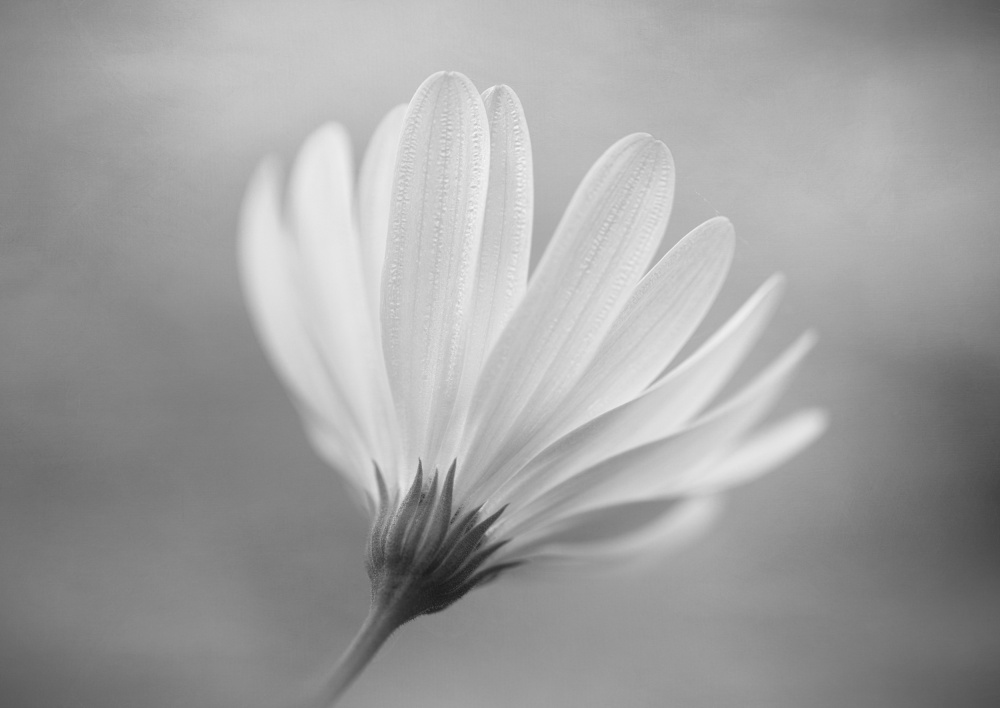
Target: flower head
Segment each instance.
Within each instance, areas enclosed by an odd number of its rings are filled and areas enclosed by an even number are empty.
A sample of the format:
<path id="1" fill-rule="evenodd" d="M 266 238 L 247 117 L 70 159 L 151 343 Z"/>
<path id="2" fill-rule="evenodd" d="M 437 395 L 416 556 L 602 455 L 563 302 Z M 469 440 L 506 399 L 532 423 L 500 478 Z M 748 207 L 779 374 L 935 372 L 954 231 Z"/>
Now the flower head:
<path id="1" fill-rule="evenodd" d="M 250 309 L 267 350 L 290 391 L 317 452 L 344 475 L 373 519 L 367 562 L 376 607 L 393 607 L 395 624 L 440 609 L 511 566 L 635 557 L 672 543 L 709 519 L 719 493 L 776 466 L 811 442 L 824 428 L 823 415 L 811 409 L 754 433 L 814 341 L 806 333 L 737 394 L 709 408 L 766 325 L 783 291 L 781 277 L 773 277 L 718 331 L 681 364 L 670 364 L 709 309 L 727 274 L 733 251 L 733 226 L 721 216 L 699 225 L 650 267 L 668 221 L 674 192 L 674 162 L 664 143 L 644 134 L 629 135 L 611 146 L 584 177 L 530 280 L 528 270 L 533 209 L 532 156 L 521 103 L 506 85 L 481 94 L 461 73 L 439 73 L 424 81 L 409 104 L 392 109 L 375 131 L 355 185 L 349 139 L 340 125 L 325 125 L 308 138 L 293 167 L 284 205 L 275 163 L 267 162 L 256 172 L 244 203 L 241 244 L 242 272 Z"/>

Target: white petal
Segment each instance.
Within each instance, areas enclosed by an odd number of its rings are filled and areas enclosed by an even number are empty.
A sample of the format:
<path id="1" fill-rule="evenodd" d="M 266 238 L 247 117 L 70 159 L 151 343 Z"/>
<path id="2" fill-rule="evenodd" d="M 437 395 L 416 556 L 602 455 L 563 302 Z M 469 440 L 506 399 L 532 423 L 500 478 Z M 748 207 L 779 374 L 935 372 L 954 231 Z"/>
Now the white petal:
<path id="1" fill-rule="evenodd" d="M 719 509 L 718 492 L 749 481 L 785 463 L 817 439 L 827 427 L 827 416 L 823 411 L 811 409 L 794 414 L 753 435 L 680 493 L 699 496 L 660 498 L 602 507 L 558 519 L 553 523 L 534 528 L 516 538 L 504 548 L 497 562 L 521 558 L 584 562 L 649 558 L 648 550 L 662 550 L 688 540 L 707 528 Z"/>
<path id="2" fill-rule="evenodd" d="M 294 247 L 281 221 L 278 199 L 278 171 L 274 162 L 264 162 L 256 172 L 249 185 L 242 209 L 239 246 L 241 277 L 249 309 L 259 336 L 276 370 L 293 394 L 300 411 L 306 420 L 315 420 L 331 433 L 327 457 L 347 475 L 352 475 L 354 462 L 367 456 L 366 448 L 354 417 L 327 371 L 308 326 L 299 287 L 301 279 Z"/>
<path id="3" fill-rule="evenodd" d="M 369 295 L 377 310 L 381 291 L 381 279 L 387 241 L 392 184 L 399 140 L 407 104 L 401 104 L 388 112 L 374 131 L 361 165 L 358 183 L 358 215 L 365 272 L 365 278 L 369 291 Z"/>
<path id="4" fill-rule="evenodd" d="M 732 259 L 734 235 L 731 223 L 722 216 L 701 224 L 675 245 L 636 285 L 625 306 L 604 338 L 592 362 L 558 408 L 521 446 L 519 455 L 507 460 L 498 478 L 515 469 L 527 456 L 553 441 L 560 434 L 612 408 L 632 399 L 648 386 L 669 363 L 689 338 L 710 307 L 723 283 Z"/>
<path id="5" fill-rule="evenodd" d="M 487 354 L 523 296 L 526 289 L 533 215 L 533 181 L 531 147 L 522 107 L 517 97 L 510 88 L 502 85 L 489 88 L 483 95 L 491 136 L 489 182 L 473 309 L 469 347 L 466 353 L 466 374 L 473 382 L 477 379 Z"/>
<path id="6" fill-rule="evenodd" d="M 526 453 L 523 447 L 535 429 L 554 412 L 584 371 L 634 286 L 643 274 L 661 238 L 672 204 L 674 176 L 672 157 L 664 145 L 646 135 L 627 136 L 609 149 L 588 173 L 572 199 L 522 301 L 491 352 L 474 395 L 471 412 L 471 441 L 459 462 L 485 479 L 496 473 L 498 466 Z M 468 476 L 458 481 L 468 489 Z"/>
<path id="7" fill-rule="evenodd" d="M 734 236 L 731 223 L 722 216 L 700 225 L 672 248 L 637 285 L 624 309 L 605 338 L 595 358 L 574 390 L 573 406 L 589 403 L 585 418 L 589 418 L 633 398 L 655 380 L 686 342 L 705 315 L 721 288 L 732 260 Z"/>
<path id="8" fill-rule="evenodd" d="M 406 458 L 414 462 L 419 457 L 430 468 L 451 463 L 436 458 L 458 393 L 484 213 L 489 162 L 489 131 L 482 99 L 470 81 L 459 73 L 437 73 L 422 84 L 407 109 L 397 162 L 391 202 L 390 232 L 382 281 L 381 315 L 384 355 L 402 429 Z"/>
<path id="9" fill-rule="evenodd" d="M 546 491 L 525 485 L 520 492 L 505 497 L 515 511 L 498 521 L 497 532 L 515 534 L 542 518 L 552 519 L 596 507 L 651 497 L 676 495 L 710 464 L 717 461 L 733 444 L 767 412 L 787 385 L 798 365 L 814 344 L 815 336 L 808 332 L 801 337 L 774 362 L 732 399 L 679 432 L 611 457 L 557 484 Z"/>
<path id="10" fill-rule="evenodd" d="M 822 410 L 810 409 L 795 414 L 751 436 L 694 482 L 685 492 L 699 493 L 715 493 L 734 486 L 748 482 L 782 465 L 814 442 L 826 429 L 828 422 L 826 414 Z"/>
<path id="11" fill-rule="evenodd" d="M 520 536 L 499 551 L 495 561 L 499 563 L 515 560 L 543 561 L 548 565 L 585 568 L 594 564 L 623 563 L 630 565 L 650 564 L 666 553 L 687 544 L 704 533 L 716 519 L 722 506 L 719 497 L 705 497 L 660 499 L 602 508 L 561 520 L 559 524 Z"/>
<path id="12" fill-rule="evenodd" d="M 508 86 L 493 86 L 482 94 L 490 129 L 490 168 L 482 238 L 460 392 L 452 417 L 446 449 L 454 451 L 459 436 L 463 433 L 471 397 L 488 353 L 526 290 L 533 214 L 533 179 L 530 140 L 520 101 Z"/>
<path id="13" fill-rule="evenodd" d="M 383 361 L 379 354 L 377 324 L 366 286 L 361 246 L 353 218 L 353 173 L 349 138 L 341 125 L 327 124 L 309 136 L 300 150 L 291 175 L 289 190 L 289 219 L 299 251 L 306 315 L 313 319 L 313 329 L 328 375 L 333 378 L 355 417 L 366 442 L 384 468 L 395 467 L 394 418 Z M 365 463 L 363 473 L 370 474 L 370 460 Z"/>
<path id="14" fill-rule="evenodd" d="M 303 416 L 305 432 L 314 450 L 320 458 L 352 483 L 348 487 L 355 501 L 367 510 L 373 518 L 377 512 L 378 492 L 374 476 L 373 455 L 350 450 L 344 447 L 342 432 L 326 423 L 312 419 L 308 416 Z"/>
<path id="15" fill-rule="evenodd" d="M 657 440 L 676 431 L 700 411 L 719 391 L 756 341 L 773 314 L 783 290 L 783 278 L 776 276 L 770 279 L 706 342 L 691 356 L 636 398 L 596 417 L 556 440 L 507 480 L 498 475 L 494 485 L 483 489 L 482 493 L 472 501 L 479 504 L 492 492 L 497 499 L 511 499 L 521 487 L 531 494 L 625 450 Z"/>

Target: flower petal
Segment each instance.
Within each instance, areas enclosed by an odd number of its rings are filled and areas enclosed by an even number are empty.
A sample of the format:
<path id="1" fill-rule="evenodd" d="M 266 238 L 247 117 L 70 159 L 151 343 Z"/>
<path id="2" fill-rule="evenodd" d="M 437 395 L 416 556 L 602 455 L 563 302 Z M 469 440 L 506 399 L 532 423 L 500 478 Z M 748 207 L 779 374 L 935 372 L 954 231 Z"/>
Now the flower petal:
<path id="1" fill-rule="evenodd" d="M 655 562 L 662 554 L 684 545 L 698 537 L 709 528 L 721 509 L 721 498 L 713 496 L 688 498 L 662 498 L 622 504 L 584 512 L 561 520 L 552 526 L 534 529 L 514 539 L 498 553 L 495 562 L 525 561 L 555 563 L 557 567 L 586 567 L 598 563 L 626 563 L 630 565 Z"/>
<path id="2" fill-rule="evenodd" d="M 529 439 L 533 431 L 555 411 L 589 364 L 603 337 L 646 268 L 661 239 L 672 204 L 674 179 L 673 162 L 667 147 L 647 135 L 637 134 L 624 138 L 609 149 L 590 170 L 573 197 L 520 304 L 490 354 L 473 398 L 470 416 L 469 444 L 459 461 L 478 473 L 477 480 L 486 480 Z M 468 474 L 458 481 L 467 491 L 472 481 Z"/>
<path id="3" fill-rule="evenodd" d="M 364 488 L 364 482 L 353 475 L 357 462 L 366 458 L 367 450 L 353 411 L 345 404 L 345 399 L 328 373 L 303 312 L 303 300 L 300 288 L 301 278 L 297 254 L 282 222 L 278 198 L 278 170 L 275 162 L 269 161 L 260 166 L 251 180 L 242 208 L 239 245 L 241 278 L 249 310 L 261 341 L 277 372 L 291 391 L 302 416 L 329 431 L 329 443 L 322 452 L 331 463 Z"/>
<path id="4" fill-rule="evenodd" d="M 480 251 L 469 343 L 466 353 L 466 375 L 473 384 L 477 380 L 487 354 L 523 296 L 526 289 L 533 215 L 533 178 L 530 140 L 520 101 L 509 87 L 501 85 L 488 89 L 483 95 L 490 131 L 490 171 L 482 239 Z"/>
<path id="5" fill-rule="evenodd" d="M 530 440 L 523 441 L 516 454 L 506 457 L 495 477 L 502 480 L 522 466 L 534 454 L 568 430 L 636 396 L 657 377 L 687 341 L 710 307 L 723 283 L 732 259 L 734 235 L 731 223 L 722 216 L 702 224 L 677 243 L 636 285 L 623 309 L 604 338 L 595 356 L 577 383 L 550 417 L 534 430 Z"/>
<path id="6" fill-rule="evenodd" d="M 289 189 L 289 220 L 298 247 L 304 293 L 304 315 L 313 319 L 313 331 L 329 376 L 334 379 L 354 414 L 369 449 L 379 453 L 377 460 L 384 469 L 396 467 L 394 417 L 383 360 L 379 355 L 377 325 L 367 292 L 361 247 L 353 217 L 353 174 L 349 136 L 339 124 L 327 124 L 311 134 L 300 149 L 291 174 Z M 370 458 L 363 463 L 363 474 L 371 473 Z"/>
<path id="7" fill-rule="evenodd" d="M 606 459 L 544 491 L 532 485 L 528 499 L 520 498 L 527 493 L 522 489 L 519 495 L 508 495 L 506 500 L 515 511 L 501 519 L 498 524 L 507 534 L 514 535 L 543 518 L 553 519 L 592 508 L 653 496 L 670 496 L 680 493 L 698 472 L 717 459 L 767 412 L 790 380 L 798 365 L 814 344 L 815 336 L 807 332 L 740 392 L 724 404 L 678 432 Z"/>
<path id="8" fill-rule="evenodd" d="M 637 285 L 574 392 L 569 407 L 583 407 L 587 419 L 633 398 L 655 380 L 686 342 L 707 313 L 726 277 L 733 254 L 734 236 L 731 223 L 722 216 L 701 224 L 671 249 Z"/>
<path id="9" fill-rule="evenodd" d="M 828 424 L 827 414 L 817 409 L 809 409 L 792 415 L 751 436 L 694 482 L 689 489 L 693 493 L 715 493 L 734 486 L 748 482 L 782 465 L 810 445 L 823 434 Z"/>
<path id="10" fill-rule="evenodd" d="M 390 227 L 382 285 L 381 314 L 384 355 L 403 435 L 405 457 L 410 460 L 421 458 L 427 467 L 447 467 L 450 461 L 439 461 L 437 455 L 457 396 L 466 340 L 466 328 L 473 289 L 485 204 L 489 162 L 489 130 L 482 99 L 470 81 L 458 73 L 438 73 L 422 84 L 407 109 L 399 150 L 392 193 Z"/>
<path id="11" fill-rule="evenodd" d="M 533 528 L 515 538 L 496 561 L 525 557 L 584 561 L 624 559 L 647 554 L 641 552 L 652 546 L 661 549 L 706 528 L 718 507 L 718 492 L 749 481 L 780 466 L 815 441 L 827 428 L 827 416 L 822 410 L 810 409 L 792 415 L 749 438 L 683 491 L 684 496 L 647 499 L 591 509 L 559 519 L 548 525 Z"/>
<path id="12" fill-rule="evenodd" d="M 674 432 L 699 412 L 719 391 L 759 337 L 778 304 L 783 288 L 783 279 L 776 275 L 763 284 L 728 321 L 691 356 L 636 398 L 596 417 L 559 438 L 521 468 L 506 478 L 498 474 L 493 485 L 484 487 L 472 503 L 482 503 L 488 493 L 499 499 L 516 498 L 517 490 L 523 487 L 526 493 L 534 493 L 620 452 L 656 440 Z"/>
<path id="13" fill-rule="evenodd" d="M 362 162 L 358 182 L 358 217 L 366 279 L 371 300 L 377 308 L 381 295 L 381 280 L 388 233 L 393 176 L 406 104 L 402 104 L 390 110 L 375 129 Z"/>

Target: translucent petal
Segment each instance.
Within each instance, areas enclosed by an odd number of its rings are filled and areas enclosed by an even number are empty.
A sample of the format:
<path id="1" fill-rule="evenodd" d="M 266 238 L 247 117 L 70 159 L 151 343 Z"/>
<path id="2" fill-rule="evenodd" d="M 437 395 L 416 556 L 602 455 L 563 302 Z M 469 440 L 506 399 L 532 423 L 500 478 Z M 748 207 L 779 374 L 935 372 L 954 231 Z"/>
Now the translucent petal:
<path id="1" fill-rule="evenodd" d="M 737 485 L 746 483 L 782 465 L 811 444 L 824 432 L 828 423 L 827 416 L 822 410 L 810 409 L 792 415 L 751 436 L 691 484 L 687 491 L 694 493 L 715 493 Z"/>
<path id="2" fill-rule="evenodd" d="M 499 480 L 506 477 L 532 455 L 566 431 L 636 396 L 651 383 L 679 351 L 701 321 L 717 295 L 728 271 L 733 251 L 733 229 L 727 218 L 719 217 L 703 223 L 675 245 L 636 285 L 625 306 L 604 338 L 594 358 L 576 384 L 556 410 L 520 446 L 517 454 L 505 459 L 495 478 Z"/>
<path id="3" fill-rule="evenodd" d="M 739 484 L 744 484 L 782 465 L 816 440 L 827 428 L 827 416 L 822 410 L 810 409 L 792 415 L 754 434 L 678 493 L 688 496 L 647 499 L 593 509 L 559 519 L 553 523 L 533 528 L 517 537 L 506 551 L 511 557 L 525 554 L 535 556 L 543 554 L 553 559 L 606 560 L 644 554 L 650 545 L 659 548 L 679 540 L 678 530 L 684 529 L 685 536 L 696 527 L 702 529 L 707 526 L 706 501 L 713 513 L 717 507 L 715 494 Z"/>
<path id="4" fill-rule="evenodd" d="M 382 281 L 381 313 L 383 350 L 403 435 L 406 460 L 422 459 L 425 465 L 447 467 L 450 462 L 436 459 L 458 393 L 483 220 L 489 164 L 489 132 L 483 101 L 470 80 L 458 73 L 438 73 L 423 82 L 406 112 L 392 192 L 389 238 Z"/>
<path id="5" fill-rule="evenodd" d="M 646 269 L 666 227 L 673 196 L 674 173 L 671 155 L 663 144 L 646 135 L 638 134 L 626 137 L 610 148 L 588 173 L 574 195 L 519 306 L 491 352 L 474 395 L 470 415 L 470 443 L 460 458 L 484 481 L 521 451 L 524 443 L 559 406 L 584 371 L 634 286 Z M 470 480 L 468 476 L 458 481 L 467 491 Z"/>
<path id="6" fill-rule="evenodd" d="M 552 526 L 535 529 L 518 537 L 500 551 L 495 561 L 499 563 L 517 560 L 544 561 L 557 567 L 587 567 L 597 563 L 651 564 L 665 553 L 685 545 L 703 534 L 711 525 L 721 509 L 721 500 L 717 497 L 701 497 L 656 499 L 601 508 L 567 518 Z"/>
<path id="7" fill-rule="evenodd" d="M 583 408 L 585 419 L 632 399 L 656 379 L 686 342 L 704 317 L 723 284 L 732 260 L 734 236 L 731 223 L 722 216 L 703 223 L 675 245 L 637 285 L 625 307 L 604 339 L 594 360 L 587 369 L 566 408 Z"/>
<path id="8" fill-rule="evenodd" d="M 361 246 L 353 218 L 353 172 L 349 138 L 341 125 L 327 124 L 309 136 L 300 150 L 292 171 L 289 188 L 289 220 L 298 248 L 303 279 L 301 285 L 304 290 L 303 312 L 314 321 L 313 329 L 329 377 L 334 379 L 354 414 L 369 448 L 378 452 L 382 468 L 394 467 L 394 415 L 391 409 L 386 375 L 379 348 L 373 305 L 367 295 Z M 366 462 L 364 473 L 371 472 Z"/>
<path id="9" fill-rule="evenodd" d="M 372 303 L 378 308 L 381 290 L 381 279 L 386 247 L 393 176 L 406 104 L 402 104 L 390 110 L 375 129 L 362 162 L 358 182 L 358 217 L 366 281 Z"/>
<path id="10" fill-rule="evenodd" d="M 813 345 L 816 337 L 807 332 L 739 393 L 723 405 L 676 433 L 611 457 L 557 484 L 546 491 L 534 486 L 524 487 L 520 493 L 505 496 L 513 511 L 499 522 L 505 533 L 515 535 L 542 518 L 551 519 L 601 506 L 654 496 L 673 496 L 710 464 L 716 461 L 768 411 L 790 380 L 798 365 Z"/>
<path id="11" fill-rule="evenodd" d="M 292 393 L 303 418 L 315 421 L 330 431 L 329 458 L 350 475 L 352 462 L 365 457 L 367 450 L 353 412 L 329 375 L 303 312 L 300 271 L 296 251 L 281 220 L 278 198 L 278 171 L 274 162 L 264 162 L 256 172 L 249 185 L 242 209 L 239 246 L 241 278 L 250 312 L 260 338 L 276 370 Z"/>
<path id="12" fill-rule="evenodd" d="M 678 531 L 705 527 L 708 519 L 704 512 L 717 509 L 715 494 L 737 484 L 742 484 L 782 464 L 813 442 L 826 428 L 826 415 L 820 410 L 806 410 L 793 415 L 753 435 L 675 496 L 639 500 L 591 509 L 540 524 L 517 536 L 505 550 L 506 558 L 543 555 L 556 559 L 603 560 L 643 553 L 650 546 L 662 548 L 664 544 L 679 541 Z"/>
<path id="13" fill-rule="evenodd" d="M 591 465 L 626 450 L 661 438 L 674 432 L 702 410 L 728 380 L 768 323 L 781 297 L 783 278 L 776 276 L 767 281 L 722 327 L 691 356 L 636 398 L 604 413 L 576 428 L 551 444 L 506 481 L 499 477 L 493 488 L 487 487 L 472 502 L 479 503 L 491 492 L 496 499 L 517 498 L 515 490 L 523 488 L 530 494 L 568 477 Z"/>

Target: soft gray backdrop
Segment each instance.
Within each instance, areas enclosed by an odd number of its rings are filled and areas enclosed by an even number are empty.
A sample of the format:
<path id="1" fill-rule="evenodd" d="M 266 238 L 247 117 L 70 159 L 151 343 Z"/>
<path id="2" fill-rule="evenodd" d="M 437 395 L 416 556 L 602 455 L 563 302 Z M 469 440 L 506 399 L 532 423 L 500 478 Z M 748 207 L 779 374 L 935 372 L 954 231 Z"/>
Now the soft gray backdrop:
<path id="1" fill-rule="evenodd" d="M 334 474 L 312 456 L 285 393 L 260 353 L 240 299 L 234 257 L 237 210 L 248 175 L 267 151 L 289 158 L 309 130 L 330 117 L 346 123 L 360 152 L 380 116 L 436 69 L 460 69 L 482 87 L 507 82 L 523 99 L 536 152 L 536 260 L 579 178 L 603 149 L 628 131 L 649 131 L 669 143 L 678 166 L 678 193 L 669 242 L 717 212 L 734 220 L 739 240 L 734 272 L 709 323 L 717 324 L 774 269 L 789 274 L 790 294 L 749 372 L 811 324 L 822 340 L 782 409 L 821 402 L 832 412 L 833 428 L 815 448 L 775 475 L 732 496 L 728 514 L 708 538 L 643 575 L 498 583 L 398 633 L 350 693 L 344 706 L 712 707 L 977 706 L 1000 704 L 1000 441 L 1000 88 L 1000 16 L 994 3 L 762 0 L 755 2 L 312 2 L 7 0 L 0 11 L 0 704 L 16 708 L 93 707 L 290 707 L 301 682 L 332 662 L 366 614 L 368 588 L 361 557 L 367 527 Z"/>

